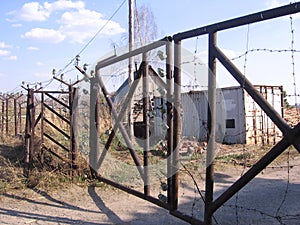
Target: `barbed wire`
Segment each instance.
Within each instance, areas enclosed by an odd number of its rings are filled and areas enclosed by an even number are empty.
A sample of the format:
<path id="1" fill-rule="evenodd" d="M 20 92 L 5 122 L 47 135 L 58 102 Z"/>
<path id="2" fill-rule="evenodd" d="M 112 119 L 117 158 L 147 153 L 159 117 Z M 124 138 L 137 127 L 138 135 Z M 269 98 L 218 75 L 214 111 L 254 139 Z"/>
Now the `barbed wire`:
<path id="1" fill-rule="evenodd" d="M 76 55 L 76 56 L 71 59 L 69 63 L 66 64 L 63 68 L 59 70 L 57 76 L 59 76 L 64 73 L 64 72 L 69 66 L 75 62 L 76 58 L 82 54 L 87 48 L 95 39 L 106 26 L 110 23 L 113 18 L 123 6 L 125 4 L 126 0 L 123 0 L 122 2 L 114 12 L 109 18 L 103 26 L 99 28 L 97 32 L 94 35 L 84 46 Z"/>

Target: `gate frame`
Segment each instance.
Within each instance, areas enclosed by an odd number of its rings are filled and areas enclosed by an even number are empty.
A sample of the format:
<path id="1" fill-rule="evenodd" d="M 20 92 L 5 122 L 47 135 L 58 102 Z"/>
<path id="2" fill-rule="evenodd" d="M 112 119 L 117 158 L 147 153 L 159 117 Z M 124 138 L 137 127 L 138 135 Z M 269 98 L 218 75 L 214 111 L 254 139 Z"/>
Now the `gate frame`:
<path id="1" fill-rule="evenodd" d="M 155 48 L 160 47 L 163 40 L 167 42 L 166 46 L 167 58 L 166 64 L 167 78 L 167 98 L 170 100 L 167 108 L 168 112 L 167 122 L 169 127 L 168 132 L 168 164 L 167 168 L 168 172 L 168 200 L 166 204 L 149 195 L 149 189 L 144 185 L 144 193 L 132 189 L 96 174 L 97 179 L 110 185 L 169 210 L 170 214 L 192 224 L 204 224 L 211 225 L 214 212 L 219 208 L 248 183 L 277 157 L 292 144 L 300 154 L 300 123 L 293 128 L 288 125 L 284 120 L 254 87 L 251 83 L 226 56 L 217 46 L 217 32 L 228 29 L 272 19 L 300 12 L 300 3 L 294 3 L 288 5 L 244 16 L 176 34 L 171 37 L 167 37 L 161 40 L 119 56 L 98 62 L 95 68 L 96 76 L 89 79 L 93 84 L 98 83 L 117 123 L 113 129 L 111 134 L 105 146 L 107 151 L 117 128 L 122 134 L 143 179 L 143 171 L 135 155 L 133 147 L 124 128 L 109 96 L 100 74 L 100 69 L 138 54 L 143 54 Z M 222 64 L 263 110 L 283 133 L 283 138 L 279 142 L 242 176 L 220 196 L 215 201 L 213 197 L 214 191 L 214 158 L 216 146 L 216 64 L 217 58 Z M 177 146 L 180 142 L 181 138 L 181 120 L 180 116 L 181 100 L 181 41 L 202 35 L 208 35 L 209 43 L 208 42 L 209 54 L 208 59 L 209 63 L 208 100 L 209 107 L 208 114 L 208 131 L 207 162 L 205 189 L 205 204 L 204 221 L 200 221 L 177 210 L 178 204 L 178 182 L 179 154 Z M 98 124 L 97 113 L 91 117 L 92 119 L 90 124 Z M 134 85 L 130 89 L 126 101 L 130 101 L 134 90 Z M 98 129 L 94 129 L 89 137 L 97 137 Z M 91 146 L 97 148 L 97 139 L 91 141 Z M 147 78 L 147 70 L 144 70 L 143 76 Z M 97 112 L 97 107 L 92 106 L 93 111 Z M 88 77 L 85 72 L 76 67 L 81 72 Z M 143 57 L 144 62 L 147 66 L 147 60 Z M 174 49 L 174 63 L 173 60 L 173 47 Z M 148 159 L 146 155 L 144 162 Z M 174 40 L 174 47 L 171 45 Z M 91 148 L 91 152 L 96 150 Z"/>
<path id="2" fill-rule="evenodd" d="M 73 112 L 74 107 L 77 105 L 77 99 L 73 96 L 76 96 L 76 88 L 74 87 L 80 80 L 77 81 L 72 84 L 69 84 L 55 77 L 52 77 L 59 81 L 68 86 L 68 91 L 48 91 L 40 90 L 43 88 L 36 89 L 21 87 L 28 91 L 27 100 L 25 128 L 24 164 L 25 162 L 24 173 L 25 177 L 29 178 L 31 174 L 33 167 L 33 159 L 36 152 L 34 144 L 36 135 L 35 132 L 35 128 L 40 121 L 41 125 L 41 132 L 40 136 L 41 144 L 40 152 L 39 152 L 41 159 L 42 166 L 44 162 L 44 151 L 47 151 L 56 157 L 70 164 L 70 174 L 72 177 L 76 174 L 77 166 L 76 162 L 77 158 L 77 148 L 75 136 L 73 131 L 73 127 L 76 126 L 76 113 Z M 67 147 L 63 145 L 56 140 L 48 134 L 44 133 L 44 125 L 45 123 L 49 124 L 52 128 L 59 132 L 67 138 L 69 139 L 69 146 Z M 45 117 L 45 108 L 57 116 L 69 125 L 69 134 L 68 134 L 62 130 L 52 122 Z M 69 120 L 67 119 L 54 109 L 49 106 L 45 103 L 45 95 L 50 98 L 54 101 L 63 106 L 69 111 Z M 68 160 L 62 157 L 50 148 L 47 148 L 44 143 L 44 137 L 45 137 L 52 142 L 64 150 L 68 152 Z M 40 94 L 41 98 L 41 108 L 39 113 L 36 118 L 35 94 Z M 66 104 L 52 95 L 55 94 L 68 94 L 68 104 Z"/>
<path id="3" fill-rule="evenodd" d="M 209 71 L 208 96 L 209 107 L 208 114 L 208 135 L 207 158 L 207 162 L 212 162 L 207 165 L 206 173 L 205 202 L 204 224 L 208 225 L 212 224 L 213 213 L 219 208 L 256 176 L 278 156 L 292 144 L 300 154 L 300 122 L 292 129 L 286 122 L 255 88 L 250 82 L 221 50 L 217 45 L 217 32 L 228 29 L 259 22 L 284 16 L 300 12 L 300 2 L 244 16 L 199 28 L 176 34 L 173 37 L 176 46 L 181 49 L 181 41 L 187 39 L 203 35 L 209 35 L 209 55 L 208 57 L 210 73 Z M 242 176 L 220 196 L 215 200 L 213 200 L 214 172 L 214 165 L 213 156 L 215 155 L 216 143 L 215 135 L 216 129 L 215 123 L 216 119 L 216 62 L 217 58 L 227 70 L 248 93 L 283 133 L 283 138 L 266 154 Z M 180 59 L 180 55 L 175 53 L 175 59 Z M 179 72 L 178 77 L 182 76 Z"/>

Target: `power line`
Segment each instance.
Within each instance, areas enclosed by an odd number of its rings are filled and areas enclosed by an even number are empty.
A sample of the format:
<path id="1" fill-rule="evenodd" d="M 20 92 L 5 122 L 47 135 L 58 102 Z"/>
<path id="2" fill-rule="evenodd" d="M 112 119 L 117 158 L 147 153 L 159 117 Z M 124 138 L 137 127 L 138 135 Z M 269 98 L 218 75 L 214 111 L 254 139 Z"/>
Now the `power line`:
<path id="1" fill-rule="evenodd" d="M 57 75 L 59 76 L 60 75 L 72 64 L 77 57 L 78 56 L 90 45 L 99 34 L 107 25 L 118 12 L 122 7 L 126 1 L 127 0 L 123 0 L 123 1 L 120 5 L 111 16 L 106 22 L 95 34 L 87 43 L 78 53 L 75 57 L 71 59 L 71 60 L 63 69 L 59 70 Z"/>

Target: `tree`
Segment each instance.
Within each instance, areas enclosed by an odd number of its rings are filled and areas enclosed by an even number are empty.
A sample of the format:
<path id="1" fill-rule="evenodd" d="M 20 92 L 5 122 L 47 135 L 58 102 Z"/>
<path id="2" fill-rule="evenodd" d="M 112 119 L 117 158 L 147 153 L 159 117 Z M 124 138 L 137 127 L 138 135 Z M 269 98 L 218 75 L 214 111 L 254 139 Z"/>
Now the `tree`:
<path id="1" fill-rule="evenodd" d="M 146 5 L 142 5 L 134 9 L 134 48 L 145 45 L 153 41 L 157 38 L 157 26 L 155 22 L 155 18 L 153 13 L 151 9 L 147 6 Z M 122 35 L 119 45 L 114 42 L 110 43 L 112 47 L 128 45 L 129 40 L 127 32 Z"/>
<path id="2" fill-rule="evenodd" d="M 141 6 L 135 9 L 134 31 L 135 39 L 135 43 L 139 43 L 142 45 L 144 45 L 153 41 L 157 38 L 157 26 L 155 22 L 154 14 L 153 13 L 149 7 L 145 5 L 141 5 Z"/>

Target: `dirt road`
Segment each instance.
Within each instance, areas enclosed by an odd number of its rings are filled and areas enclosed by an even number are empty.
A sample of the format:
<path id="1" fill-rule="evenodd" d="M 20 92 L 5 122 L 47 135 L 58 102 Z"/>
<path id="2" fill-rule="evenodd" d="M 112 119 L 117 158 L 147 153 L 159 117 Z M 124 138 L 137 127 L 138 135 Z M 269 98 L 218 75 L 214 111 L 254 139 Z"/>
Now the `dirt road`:
<path id="1" fill-rule="evenodd" d="M 75 185 L 71 185 L 70 187 L 49 192 L 45 192 L 39 189 L 14 190 L 0 196 L 0 224 L 88 224 L 92 225 L 101 224 L 130 224 L 135 225 L 178 224 L 186 224 L 186 223 L 169 215 L 167 211 L 143 200 L 107 186 L 103 187 L 82 187 Z M 294 166 L 288 170 L 285 163 L 275 168 L 269 168 L 252 181 L 242 190 L 216 212 L 215 217 L 218 224 L 227 225 L 239 224 L 244 225 L 249 224 L 289 224 L 291 225 L 300 224 L 300 156 L 290 161 L 290 164 Z M 195 190 L 193 183 L 187 179 L 183 179 L 180 183 L 180 201 L 179 210 L 185 212 L 198 218 L 202 218 L 203 214 L 203 203 Z M 242 168 L 232 167 L 216 173 L 216 183 L 215 188 L 217 196 L 236 179 L 240 176 Z M 200 183 L 200 188 L 204 188 L 204 183 Z M 289 175 L 289 183 L 286 182 Z"/>

